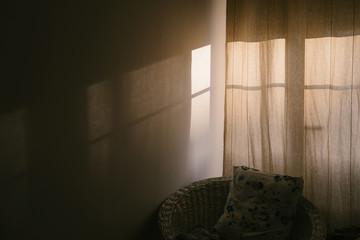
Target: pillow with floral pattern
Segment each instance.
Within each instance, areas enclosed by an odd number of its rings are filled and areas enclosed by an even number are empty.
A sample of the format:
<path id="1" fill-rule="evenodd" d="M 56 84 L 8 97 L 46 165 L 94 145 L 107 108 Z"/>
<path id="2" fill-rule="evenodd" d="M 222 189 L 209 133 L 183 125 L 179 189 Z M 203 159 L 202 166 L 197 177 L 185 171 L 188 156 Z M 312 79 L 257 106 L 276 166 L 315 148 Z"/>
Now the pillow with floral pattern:
<path id="1" fill-rule="evenodd" d="M 303 179 L 300 177 L 295 177 L 259 171 L 259 170 L 243 166 L 233 166 L 233 176 L 228 197 L 223 214 L 215 226 L 215 230 L 223 239 L 232 240 L 249 240 L 253 239 L 260 240 L 288 240 L 292 224 L 292 220 L 296 212 L 297 206 L 303 187 Z"/>

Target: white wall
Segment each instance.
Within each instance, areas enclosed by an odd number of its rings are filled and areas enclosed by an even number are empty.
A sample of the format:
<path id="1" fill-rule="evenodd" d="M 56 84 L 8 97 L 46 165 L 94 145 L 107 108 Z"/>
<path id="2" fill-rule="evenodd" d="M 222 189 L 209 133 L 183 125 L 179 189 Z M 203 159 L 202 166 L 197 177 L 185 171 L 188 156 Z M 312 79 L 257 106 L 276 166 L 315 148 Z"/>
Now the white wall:
<path id="1" fill-rule="evenodd" d="M 162 201 L 175 190 L 195 180 L 222 175 L 225 66 L 225 0 L 182 0 L 174 1 L 157 0 L 153 1 L 76 2 L 68 1 L 54 3 L 20 1 L 2 4 L 2 28 L 4 32 L 1 47 L 4 52 L 0 78 L 4 79 L 0 115 L 0 155 L 2 160 L 1 177 L 4 197 L 0 200 L 1 232 L 20 239 L 33 237 L 59 239 L 85 238 L 90 239 L 149 239 L 161 237 L 157 226 L 157 211 Z M 200 95 L 193 95 L 191 91 L 192 52 L 197 49 L 211 45 L 211 89 Z M 197 132 L 194 116 L 198 116 L 205 130 Z M 205 115 L 193 110 L 200 101 L 200 109 L 205 109 Z"/>

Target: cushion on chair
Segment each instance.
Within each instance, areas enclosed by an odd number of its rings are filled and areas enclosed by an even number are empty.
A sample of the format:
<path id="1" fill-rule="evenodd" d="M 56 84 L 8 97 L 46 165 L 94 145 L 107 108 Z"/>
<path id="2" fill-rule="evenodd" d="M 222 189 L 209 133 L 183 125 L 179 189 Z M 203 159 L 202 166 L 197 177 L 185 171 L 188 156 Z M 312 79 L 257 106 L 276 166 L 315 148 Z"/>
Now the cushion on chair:
<path id="1" fill-rule="evenodd" d="M 303 179 L 300 177 L 293 177 L 265 172 L 243 166 L 239 167 L 234 166 L 233 169 L 233 176 L 229 194 L 225 206 L 224 212 L 215 226 L 217 233 L 223 238 L 229 240 L 242 239 L 251 240 L 249 239 L 266 240 L 281 240 L 288 239 L 290 232 L 293 218 L 297 208 L 297 204 L 303 188 Z"/>

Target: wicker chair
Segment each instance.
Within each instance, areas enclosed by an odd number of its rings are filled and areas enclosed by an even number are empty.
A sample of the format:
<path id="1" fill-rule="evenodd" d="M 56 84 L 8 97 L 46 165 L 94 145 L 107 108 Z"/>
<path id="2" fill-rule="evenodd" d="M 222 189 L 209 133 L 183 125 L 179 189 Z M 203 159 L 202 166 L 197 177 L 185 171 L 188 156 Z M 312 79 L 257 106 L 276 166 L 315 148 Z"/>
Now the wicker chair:
<path id="1" fill-rule="evenodd" d="M 163 235 L 166 240 L 174 240 L 179 234 L 187 232 L 200 224 L 205 227 L 212 228 L 216 223 L 223 212 L 230 186 L 230 179 L 220 177 L 207 179 L 193 183 L 175 192 L 166 199 L 160 208 L 159 215 L 159 226 Z M 326 238 L 326 225 L 323 219 L 314 205 L 305 198 L 301 197 L 295 220 L 292 228 L 290 240 L 321 240 Z"/>

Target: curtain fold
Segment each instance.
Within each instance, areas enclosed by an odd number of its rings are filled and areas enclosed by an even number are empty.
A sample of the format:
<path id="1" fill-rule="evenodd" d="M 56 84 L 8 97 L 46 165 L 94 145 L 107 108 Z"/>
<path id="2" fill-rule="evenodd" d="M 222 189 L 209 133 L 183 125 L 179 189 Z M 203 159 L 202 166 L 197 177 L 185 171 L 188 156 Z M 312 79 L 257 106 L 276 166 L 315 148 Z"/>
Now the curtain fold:
<path id="1" fill-rule="evenodd" d="M 327 219 L 329 229 L 360 223 L 360 119 L 360 0 L 228 0 L 227 9 L 227 67 L 224 175 L 230 177 L 232 165 L 245 165 L 263 170 L 304 177 L 305 182 L 304 194 L 316 205 Z"/>

